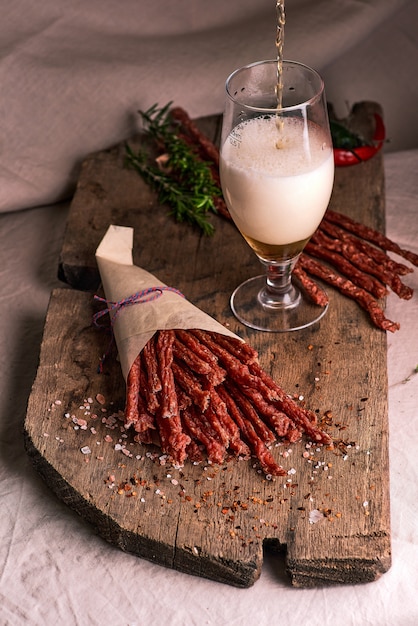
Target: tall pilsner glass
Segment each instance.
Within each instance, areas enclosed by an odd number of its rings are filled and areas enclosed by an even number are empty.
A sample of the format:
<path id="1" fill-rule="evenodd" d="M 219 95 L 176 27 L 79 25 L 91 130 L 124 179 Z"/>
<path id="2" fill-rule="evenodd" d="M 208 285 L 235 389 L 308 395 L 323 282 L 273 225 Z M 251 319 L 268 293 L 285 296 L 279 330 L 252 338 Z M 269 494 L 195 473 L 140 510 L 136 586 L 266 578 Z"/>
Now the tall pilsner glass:
<path id="1" fill-rule="evenodd" d="M 303 249 L 317 228 L 327 208 L 332 190 L 334 174 L 333 151 L 328 119 L 323 81 L 316 71 L 300 63 L 283 61 L 282 80 L 283 84 L 282 101 L 279 108 L 277 94 L 277 61 L 269 60 L 248 65 L 233 72 L 226 81 L 226 101 L 223 122 L 220 157 L 221 184 L 227 206 L 236 225 L 265 268 L 264 275 L 251 278 L 236 288 L 231 297 L 231 307 L 236 317 L 247 326 L 263 331 L 282 332 L 304 328 L 318 321 L 325 313 L 327 308 L 313 304 L 302 288 L 292 278 L 292 271 Z"/>

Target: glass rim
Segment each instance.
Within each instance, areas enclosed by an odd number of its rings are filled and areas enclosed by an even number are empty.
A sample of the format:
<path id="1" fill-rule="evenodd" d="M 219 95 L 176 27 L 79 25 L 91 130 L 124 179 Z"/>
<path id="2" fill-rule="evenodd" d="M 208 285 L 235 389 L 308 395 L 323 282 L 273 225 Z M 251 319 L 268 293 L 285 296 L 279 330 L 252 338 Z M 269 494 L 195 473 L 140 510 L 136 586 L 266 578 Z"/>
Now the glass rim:
<path id="1" fill-rule="evenodd" d="M 310 71 L 319 81 L 319 88 L 315 94 L 310 98 L 295 105 L 280 107 L 269 107 L 257 106 L 245 103 L 231 93 L 230 86 L 231 81 L 240 73 L 244 71 L 260 65 L 273 64 L 277 65 L 277 59 L 267 59 L 259 61 L 252 62 L 234 70 L 227 78 L 225 84 L 225 89 L 228 96 L 233 102 L 251 111 L 263 111 L 267 113 L 275 113 L 283 111 L 290 111 L 306 107 L 314 103 L 324 93 L 325 85 L 322 77 L 319 72 L 306 64 L 288 59 L 283 60 L 283 65 L 293 65 Z"/>

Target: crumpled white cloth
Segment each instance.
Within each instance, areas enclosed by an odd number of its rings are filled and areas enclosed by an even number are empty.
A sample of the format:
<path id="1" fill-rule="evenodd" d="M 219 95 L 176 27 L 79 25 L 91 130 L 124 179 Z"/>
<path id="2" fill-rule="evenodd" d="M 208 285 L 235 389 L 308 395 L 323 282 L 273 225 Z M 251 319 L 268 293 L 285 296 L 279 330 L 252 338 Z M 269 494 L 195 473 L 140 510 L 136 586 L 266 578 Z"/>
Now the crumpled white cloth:
<path id="1" fill-rule="evenodd" d="M 0 26 L 0 211 L 9 211 L 52 203 L 71 195 L 78 176 L 80 163 L 89 152 L 103 149 L 132 135 L 138 124 L 137 110 L 171 101 L 186 108 L 193 117 L 222 112 L 225 80 L 231 71 L 246 63 L 275 56 L 275 0 L 212 0 L 208 2 L 193 0 L 88 0 L 41 0 L 3 0 Z M 309 64 L 324 73 L 329 99 L 334 99 L 341 114 L 346 114 L 350 106 L 359 99 L 375 99 L 383 105 L 391 139 L 390 150 L 418 146 L 418 130 L 413 123 L 417 101 L 415 74 L 418 58 L 415 30 L 418 17 L 418 4 L 413 0 L 314 0 L 289 0 L 286 4 L 285 56 Z"/>
<path id="2" fill-rule="evenodd" d="M 393 565 L 378 581 L 364 585 L 308 590 L 290 589 L 281 558 L 266 555 L 260 579 L 249 589 L 242 590 L 169 570 L 120 551 L 96 536 L 93 529 L 57 499 L 33 470 L 23 448 L 22 427 L 27 401 L 35 374 L 43 326 L 50 290 L 59 284 L 55 274 L 69 205 L 63 204 L 0 215 L 0 306 L 0 550 L 0 624 L 15 626 L 51 626 L 57 624 L 84 626 L 139 626 L 145 623 L 163 623 L 169 626 L 217 626 L 224 623 L 292 626 L 298 624 L 352 626 L 414 626 L 418 621 L 418 601 L 416 587 L 418 576 L 418 471 L 416 448 L 418 437 L 418 375 L 412 371 L 418 363 L 418 272 L 408 276 L 408 283 L 417 290 L 412 300 L 404 302 L 392 295 L 388 297 L 387 315 L 401 323 L 401 330 L 388 336 L 391 501 Z M 389 236 L 418 253 L 418 150 L 390 154 L 385 157 L 387 193 L 387 231 Z"/>

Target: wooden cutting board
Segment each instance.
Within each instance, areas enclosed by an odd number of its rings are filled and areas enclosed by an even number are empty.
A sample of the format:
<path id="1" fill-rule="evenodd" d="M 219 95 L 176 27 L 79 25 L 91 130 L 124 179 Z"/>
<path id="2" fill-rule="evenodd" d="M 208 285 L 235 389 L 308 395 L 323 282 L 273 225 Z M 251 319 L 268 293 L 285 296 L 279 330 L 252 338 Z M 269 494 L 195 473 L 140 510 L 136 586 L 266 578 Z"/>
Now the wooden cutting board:
<path id="1" fill-rule="evenodd" d="M 284 553 L 290 582 L 297 587 L 374 581 L 391 566 L 390 547 L 386 335 L 372 326 L 359 306 L 328 287 L 331 306 L 320 324 L 297 333 L 273 334 L 251 331 L 237 322 L 229 309 L 229 296 L 239 282 L 259 272 L 258 262 L 232 224 L 215 217 L 216 235 L 206 238 L 186 225 L 175 223 L 136 173 L 125 168 L 123 144 L 85 159 L 70 213 L 60 263 L 60 275 L 71 287 L 53 291 L 47 315 L 38 371 L 29 400 L 25 425 L 26 448 L 35 466 L 57 496 L 93 525 L 100 535 L 118 547 L 159 564 L 240 587 L 250 587 L 260 576 L 264 547 Z M 274 448 L 273 453 L 289 472 L 285 479 L 267 480 L 250 461 L 230 462 L 220 466 L 186 464 L 181 470 L 163 464 L 158 449 L 134 444 L 120 426 L 117 415 L 124 407 L 124 383 L 113 347 L 102 374 L 97 372 L 98 361 L 108 347 L 109 336 L 91 325 L 95 306 L 92 295 L 99 282 L 93 253 L 110 223 L 135 227 L 134 261 L 166 283 L 181 290 L 188 299 L 244 338 L 259 351 L 261 364 L 286 390 L 317 412 L 336 442 L 333 450 L 310 447 L 307 441 Z M 384 231 L 384 181 L 381 155 L 367 162 L 337 171 L 331 207 Z M 219 137 L 219 117 L 199 120 L 200 127 L 215 140 Z M 359 106 L 358 116 L 364 119 L 373 104 Z"/>

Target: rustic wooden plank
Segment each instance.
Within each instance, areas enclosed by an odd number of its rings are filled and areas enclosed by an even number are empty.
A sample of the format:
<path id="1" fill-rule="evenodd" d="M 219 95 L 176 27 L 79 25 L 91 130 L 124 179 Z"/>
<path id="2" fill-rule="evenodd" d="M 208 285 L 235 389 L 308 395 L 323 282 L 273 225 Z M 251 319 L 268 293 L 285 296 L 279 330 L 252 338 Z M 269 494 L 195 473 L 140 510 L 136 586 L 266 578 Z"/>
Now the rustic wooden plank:
<path id="1" fill-rule="evenodd" d="M 91 326 L 92 294 L 65 289 L 55 291 L 51 298 L 37 377 L 30 398 L 25 425 L 27 448 L 37 468 L 57 495 L 93 524 L 104 538 L 121 548 L 169 567 L 243 587 L 253 584 L 261 572 L 264 544 L 285 549 L 287 567 L 292 585 L 299 586 L 373 581 L 390 567 L 386 345 L 386 334 L 372 327 L 365 313 L 353 302 L 328 288 L 331 303 L 327 314 L 317 326 L 295 333 L 275 335 L 248 330 L 236 321 L 229 308 L 229 295 L 239 282 L 259 271 L 258 262 L 233 226 L 217 217 L 215 237 L 206 238 L 185 225 L 175 224 L 136 173 L 123 168 L 124 146 L 93 156 L 85 162 L 71 210 L 61 258 L 61 275 L 82 289 L 96 288 L 94 251 L 110 223 L 135 227 L 134 262 L 155 274 L 164 282 L 178 288 L 193 302 L 246 339 L 259 351 L 261 363 L 290 393 L 304 396 L 304 402 L 330 423 L 328 429 L 337 442 L 334 451 L 304 447 L 306 442 L 274 448 L 274 454 L 289 471 L 288 478 L 269 481 L 248 462 L 230 463 L 218 467 L 187 464 L 180 472 L 146 456 L 146 449 L 101 422 L 103 415 L 95 395 L 103 393 L 109 413 L 123 409 L 124 386 L 117 360 L 108 359 L 106 374 L 97 374 L 97 363 L 107 344 L 107 337 Z M 355 167 L 338 170 L 331 207 L 380 229 L 384 230 L 384 182 L 381 155 Z M 219 131 L 219 117 L 200 121 L 214 137 Z M 71 414 L 87 421 L 87 428 L 75 430 Z M 309 523 L 314 511 L 320 511 L 320 522 Z M 84 456 L 80 449 L 88 444 L 92 453 Z M 93 408 L 79 409 L 89 397 Z M 126 445 L 129 457 L 114 446 Z"/>

